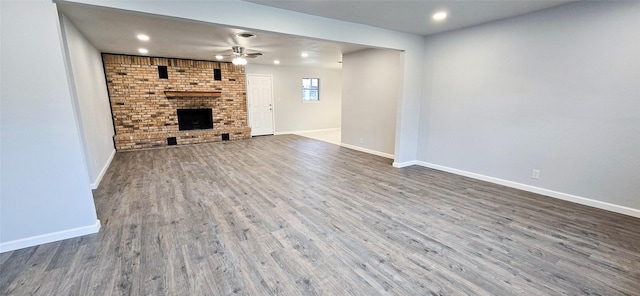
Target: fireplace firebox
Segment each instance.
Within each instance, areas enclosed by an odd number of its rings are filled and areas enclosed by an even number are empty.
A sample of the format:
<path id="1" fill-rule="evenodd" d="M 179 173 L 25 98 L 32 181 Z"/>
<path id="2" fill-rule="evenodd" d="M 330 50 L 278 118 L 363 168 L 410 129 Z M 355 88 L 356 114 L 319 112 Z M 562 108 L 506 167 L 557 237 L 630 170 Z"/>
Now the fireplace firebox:
<path id="1" fill-rule="evenodd" d="M 212 112 L 212 108 L 206 109 L 177 109 L 177 113 L 178 119 L 179 130 L 188 130 L 209 129 L 213 129 Z"/>

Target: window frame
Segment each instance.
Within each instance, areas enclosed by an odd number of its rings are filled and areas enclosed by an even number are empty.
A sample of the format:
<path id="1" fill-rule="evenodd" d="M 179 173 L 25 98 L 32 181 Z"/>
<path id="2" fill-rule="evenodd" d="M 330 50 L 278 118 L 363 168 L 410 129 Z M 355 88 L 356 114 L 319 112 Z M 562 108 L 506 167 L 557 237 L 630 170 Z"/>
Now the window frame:
<path id="1" fill-rule="evenodd" d="M 308 78 L 304 77 L 306 78 L 302 78 L 302 102 L 308 103 L 311 102 L 320 102 L 320 79 L 318 78 Z M 314 97 L 318 98 L 314 100 L 305 99 L 305 97 L 310 97 L 310 95 L 306 96 L 304 94 L 308 92 L 309 94 L 313 92 L 314 91 L 318 94 Z M 305 80 L 311 80 L 309 83 L 309 87 L 305 87 Z M 316 85 L 314 88 L 313 85 L 313 80 L 316 80 Z"/>

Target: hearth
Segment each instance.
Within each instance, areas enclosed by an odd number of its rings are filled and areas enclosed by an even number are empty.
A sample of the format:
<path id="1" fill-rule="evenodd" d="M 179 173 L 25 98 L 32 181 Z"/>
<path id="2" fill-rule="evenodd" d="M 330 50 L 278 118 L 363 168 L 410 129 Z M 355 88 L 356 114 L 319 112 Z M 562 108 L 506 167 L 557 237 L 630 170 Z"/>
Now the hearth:
<path id="1" fill-rule="evenodd" d="M 206 109 L 177 109 L 177 113 L 178 119 L 179 130 L 190 130 L 209 129 L 213 129 L 212 112 L 211 108 Z"/>

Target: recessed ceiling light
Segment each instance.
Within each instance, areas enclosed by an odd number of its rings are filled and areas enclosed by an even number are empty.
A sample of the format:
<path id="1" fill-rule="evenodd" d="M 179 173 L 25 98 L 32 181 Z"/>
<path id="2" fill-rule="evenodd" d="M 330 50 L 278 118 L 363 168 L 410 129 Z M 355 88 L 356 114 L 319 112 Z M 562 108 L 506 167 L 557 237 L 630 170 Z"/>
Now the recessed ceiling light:
<path id="1" fill-rule="evenodd" d="M 445 20 L 443 19 L 447 18 L 447 13 L 445 12 L 437 12 L 432 15 L 432 19 L 435 20 Z"/>
<path id="2" fill-rule="evenodd" d="M 273 63 L 277 65 L 278 64 L 280 64 L 280 61 L 278 60 L 274 60 Z"/>
<path id="3" fill-rule="evenodd" d="M 148 50 L 144 48 L 140 48 L 139 47 L 138 52 L 144 54 L 148 53 Z"/>
<path id="4" fill-rule="evenodd" d="M 148 41 L 150 39 L 149 36 L 143 34 L 139 34 L 138 36 L 137 34 L 137 38 L 140 40 L 144 41 Z"/>
<path id="5" fill-rule="evenodd" d="M 223 56 L 221 55 L 217 55 L 214 57 L 218 60 L 224 59 L 223 58 Z"/>
<path id="6" fill-rule="evenodd" d="M 309 54 L 305 52 L 303 52 L 302 54 L 301 52 L 301 57 L 305 57 L 305 58 L 309 56 Z"/>
<path id="7" fill-rule="evenodd" d="M 236 36 L 242 38 L 254 38 L 258 35 L 252 33 L 246 32 L 242 32 L 244 33 L 237 33 Z"/>

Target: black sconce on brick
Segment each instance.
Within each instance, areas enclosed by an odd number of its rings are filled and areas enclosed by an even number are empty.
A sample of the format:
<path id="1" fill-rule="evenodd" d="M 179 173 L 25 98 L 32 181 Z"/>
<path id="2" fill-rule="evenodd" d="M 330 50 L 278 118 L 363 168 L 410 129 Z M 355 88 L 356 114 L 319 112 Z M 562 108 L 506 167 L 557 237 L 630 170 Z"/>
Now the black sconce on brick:
<path id="1" fill-rule="evenodd" d="M 168 79 L 168 71 L 167 66 L 158 66 L 158 71 L 159 79 Z"/>

